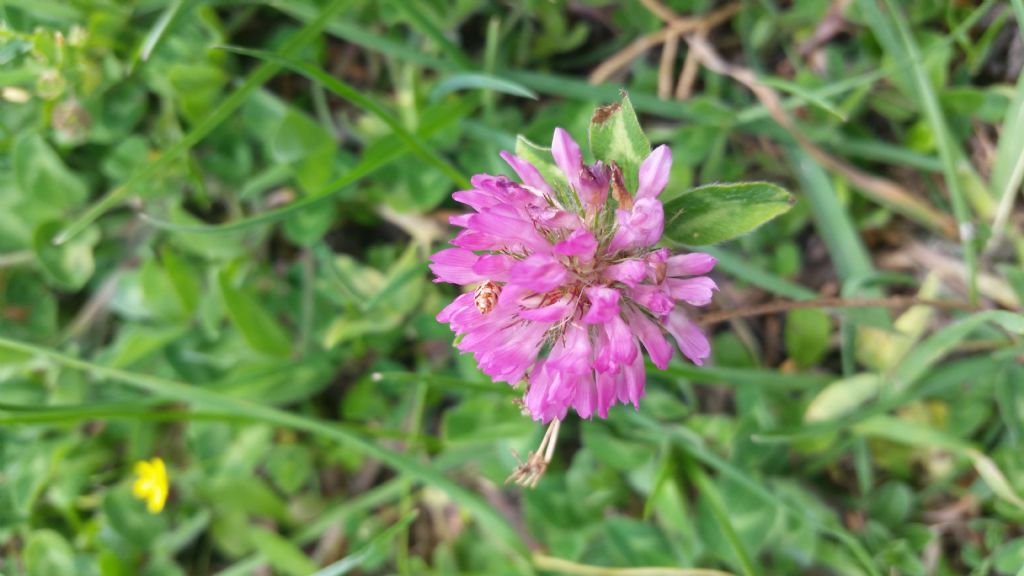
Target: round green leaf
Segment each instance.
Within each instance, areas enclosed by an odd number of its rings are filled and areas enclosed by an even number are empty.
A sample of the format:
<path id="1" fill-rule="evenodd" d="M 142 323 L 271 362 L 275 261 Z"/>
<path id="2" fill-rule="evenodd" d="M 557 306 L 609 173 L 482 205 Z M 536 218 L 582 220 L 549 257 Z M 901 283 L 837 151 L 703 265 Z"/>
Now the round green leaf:
<path id="1" fill-rule="evenodd" d="M 98 242 L 100 234 L 96 228 L 91 228 L 60 245 L 54 244 L 54 239 L 61 231 L 63 224 L 59 221 L 49 221 L 42 224 L 36 229 L 33 240 L 33 248 L 37 261 L 48 278 L 60 288 L 75 291 L 81 289 L 93 274 L 95 266 L 93 255 L 93 246 Z"/>

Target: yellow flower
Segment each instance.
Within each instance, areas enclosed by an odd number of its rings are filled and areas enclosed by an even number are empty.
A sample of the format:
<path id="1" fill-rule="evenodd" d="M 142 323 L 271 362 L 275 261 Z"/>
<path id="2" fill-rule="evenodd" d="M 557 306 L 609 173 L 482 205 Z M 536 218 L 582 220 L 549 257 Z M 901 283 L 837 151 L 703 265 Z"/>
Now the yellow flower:
<path id="1" fill-rule="evenodd" d="M 155 514 L 160 512 L 163 508 L 168 495 L 169 487 L 165 464 L 161 458 L 155 457 L 148 461 L 140 461 L 136 463 L 134 468 L 137 478 L 133 485 L 133 492 L 136 497 L 146 501 L 148 510 Z"/>

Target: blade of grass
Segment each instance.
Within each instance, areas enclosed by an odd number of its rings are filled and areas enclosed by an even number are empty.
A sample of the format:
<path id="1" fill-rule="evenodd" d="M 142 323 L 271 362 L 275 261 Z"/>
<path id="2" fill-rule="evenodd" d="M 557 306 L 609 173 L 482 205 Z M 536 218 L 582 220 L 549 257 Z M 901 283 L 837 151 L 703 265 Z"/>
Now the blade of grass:
<path id="1" fill-rule="evenodd" d="M 332 76 L 314 65 L 267 51 L 250 49 L 236 46 L 220 46 L 221 49 L 259 59 L 264 62 L 274 63 L 283 68 L 302 75 L 319 84 L 338 96 L 353 103 L 376 116 L 382 121 L 419 156 L 439 169 L 457 185 L 463 188 L 471 188 L 469 180 L 455 167 L 408 129 L 385 108 L 355 88 Z"/>
<path id="2" fill-rule="evenodd" d="M 172 0 L 159 17 L 145 37 L 143 42 L 131 61 L 128 73 L 131 74 L 140 61 L 144 62 L 148 60 L 152 53 L 163 38 L 173 22 L 185 7 L 190 4 L 190 0 Z"/>
<path id="3" fill-rule="evenodd" d="M 133 388 L 148 392 L 162 398 L 180 401 L 192 406 L 227 412 L 260 420 L 266 423 L 302 431 L 336 441 L 413 478 L 417 481 L 430 484 L 448 493 L 451 498 L 466 508 L 480 523 L 482 527 L 518 553 L 525 552 L 524 545 L 515 531 L 501 515 L 477 496 L 446 477 L 433 467 L 403 454 L 382 447 L 333 423 L 300 415 L 254 403 L 236 399 L 202 388 L 163 378 L 104 367 L 46 348 L 0 337 L 0 348 L 45 358 L 61 366 L 125 384 Z"/>
<path id="4" fill-rule="evenodd" d="M 1007 109 L 1000 133 L 992 175 L 991 187 L 998 204 L 992 227 L 992 236 L 988 246 L 992 248 L 1002 235 L 1010 216 L 1024 177 L 1024 70 L 1018 76 L 1013 98 Z M 1024 29 L 1024 0 L 1012 0 L 1013 10 L 1020 29 Z"/>
<path id="5" fill-rule="evenodd" d="M 432 90 L 429 97 L 430 101 L 435 102 L 447 95 L 459 91 L 469 89 L 482 89 L 530 99 L 537 100 L 538 96 L 535 92 L 520 84 L 491 74 L 475 73 L 462 73 L 446 77 L 437 84 Z"/>
<path id="6" fill-rule="evenodd" d="M 965 262 L 969 297 L 972 303 L 977 303 L 977 264 L 974 246 L 974 234 L 967 203 L 957 171 L 957 163 L 963 160 L 963 154 L 948 128 L 934 89 L 924 67 L 919 48 L 914 40 L 901 8 L 897 7 L 891 0 L 884 0 L 890 16 L 886 18 L 878 8 L 874 0 L 858 0 L 858 4 L 865 15 L 871 28 L 894 58 L 908 60 L 911 64 L 912 77 L 917 97 L 933 133 L 943 167 L 944 180 L 949 193 Z M 901 48 L 897 49 L 896 38 Z"/>
<path id="7" fill-rule="evenodd" d="M 840 110 L 824 98 L 818 95 L 806 88 L 795 83 L 781 78 L 770 76 L 762 76 L 757 79 L 762 83 L 766 85 L 791 94 L 817 107 L 836 118 L 842 122 L 847 122 L 847 116 Z"/>
<path id="8" fill-rule="evenodd" d="M 728 542 L 739 562 L 742 573 L 748 576 L 752 576 L 756 573 L 752 562 L 750 553 L 739 538 L 730 519 L 721 495 L 715 486 L 699 466 L 691 465 L 689 475 L 693 478 L 695 486 L 708 504 L 716 523 Z"/>
<path id="9" fill-rule="evenodd" d="M 186 135 L 161 153 L 157 158 L 136 172 L 121 185 L 113 189 L 86 209 L 84 213 L 73 219 L 55 239 L 55 243 L 62 244 L 89 226 L 98 218 L 125 198 L 137 187 L 150 181 L 162 170 L 168 167 L 184 153 L 210 133 L 242 105 L 251 93 L 273 77 L 280 70 L 280 65 L 273 62 L 265 62 L 258 67 L 232 93 L 219 103 L 215 109 Z M 347 4 L 350 0 L 332 0 L 316 17 L 282 45 L 278 52 L 281 56 L 290 56 L 315 39 L 330 19 Z"/>

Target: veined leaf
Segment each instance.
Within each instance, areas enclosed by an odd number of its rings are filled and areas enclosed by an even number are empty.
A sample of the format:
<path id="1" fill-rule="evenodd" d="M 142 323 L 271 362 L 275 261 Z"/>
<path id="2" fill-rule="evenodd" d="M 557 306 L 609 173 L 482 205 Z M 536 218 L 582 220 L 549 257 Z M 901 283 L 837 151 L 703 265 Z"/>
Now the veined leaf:
<path id="1" fill-rule="evenodd" d="M 765 182 L 748 182 L 732 184 L 713 184 L 697 188 L 665 204 L 665 236 L 679 243 L 690 245 L 701 245 L 718 243 L 747 234 L 765 223 L 789 210 L 794 202 L 791 194 L 777 185 Z"/>
<path id="2" fill-rule="evenodd" d="M 609 165 L 615 162 L 622 170 L 627 189 L 634 192 L 637 188 L 639 168 L 644 159 L 650 154 L 650 143 L 640 125 L 628 94 L 622 91 L 622 101 L 596 109 L 590 123 L 589 136 L 590 147 L 593 157 Z"/>

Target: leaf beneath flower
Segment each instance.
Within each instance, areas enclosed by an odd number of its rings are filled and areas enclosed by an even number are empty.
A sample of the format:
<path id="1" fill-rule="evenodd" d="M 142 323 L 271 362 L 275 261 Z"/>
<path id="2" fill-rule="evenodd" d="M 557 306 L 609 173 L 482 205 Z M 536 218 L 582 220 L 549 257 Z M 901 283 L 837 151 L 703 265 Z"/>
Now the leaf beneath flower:
<path id="1" fill-rule="evenodd" d="M 713 184 L 697 188 L 665 204 L 665 236 L 677 242 L 688 245 L 706 245 L 733 239 L 751 232 L 763 224 L 788 211 L 794 202 L 792 195 L 784 189 L 774 184 L 763 182 L 747 182 L 731 184 Z"/>
<path id="2" fill-rule="evenodd" d="M 622 102 L 597 108 L 592 117 L 589 132 L 589 139 L 591 152 L 595 159 L 603 162 L 608 165 L 615 163 L 622 169 L 627 189 L 634 192 L 637 188 L 639 168 L 644 159 L 649 155 L 651 150 L 650 143 L 642 129 L 628 95 L 623 91 Z"/>

